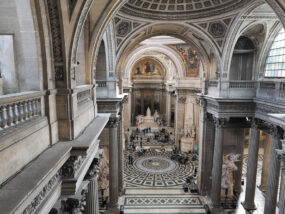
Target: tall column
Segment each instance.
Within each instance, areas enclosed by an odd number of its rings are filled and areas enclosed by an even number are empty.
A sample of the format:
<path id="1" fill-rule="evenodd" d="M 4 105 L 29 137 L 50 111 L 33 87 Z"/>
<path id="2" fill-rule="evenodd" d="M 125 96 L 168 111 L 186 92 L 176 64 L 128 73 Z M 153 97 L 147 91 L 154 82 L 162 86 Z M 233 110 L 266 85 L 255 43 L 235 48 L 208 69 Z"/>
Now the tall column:
<path id="1" fill-rule="evenodd" d="M 256 209 L 254 201 L 256 185 L 256 181 L 257 165 L 258 160 L 259 140 L 259 136 L 260 132 L 258 128 L 258 120 L 254 119 L 252 122 L 251 129 L 251 133 L 249 149 L 248 161 L 247 172 L 246 187 L 245 200 L 242 204 L 246 210 L 252 210 Z"/>
<path id="2" fill-rule="evenodd" d="M 279 214 L 281 214 L 285 213 L 285 140 L 283 140 L 282 143 L 282 150 L 278 150 L 276 151 L 280 160 L 281 160 L 281 167 L 282 165 L 281 172 L 281 184 L 280 191 L 279 196 L 280 194 L 279 205 Z"/>
<path id="3" fill-rule="evenodd" d="M 110 197 L 108 213 L 116 213 L 116 212 L 118 208 L 119 186 L 119 182 L 118 175 L 119 175 L 118 170 L 119 166 L 118 161 L 119 163 L 118 152 L 119 154 L 118 147 L 118 133 L 119 117 L 117 116 L 111 116 L 107 125 L 109 129 L 109 160 L 110 158 L 109 163 L 110 167 L 109 168 L 109 176 L 110 176 L 109 180 L 110 188 L 109 186 L 110 191 L 109 195 Z"/>
<path id="4" fill-rule="evenodd" d="M 238 170 L 236 171 L 234 171 L 234 191 L 239 194 L 241 193 L 241 181 L 242 177 L 243 159 L 244 141 L 245 136 L 244 131 L 245 131 L 244 128 L 239 128 L 237 129 L 236 129 L 237 147 L 236 152 L 241 155 L 240 160 L 242 161 L 238 161 L 236 164 L 236 165 L 238 168 Z"/>
<path id="5" fill-rule="evenodd" d="M 213 165 L 214 142 L 215 136 L 215 128 L 212 116 L 211 115 L 206 113 L 206 109 L 202 109 L 205 111 L 200 113 L 200 136 L 201 136 L 199 140 L 199 158 L 198 183 L 199 190 L 202 196 L 203 195 L 208 195 L 210 194 L 211 186 L 211 172 Z"/>
<path id="6" fill-rule="evenodd" d="M 85 214 L 99 214 L 99 207 L 98 188 L 98 183 L 99 163 L 98 161 L 94 161 L 88 173 L 88 175 L 87 179 L 89 180 L 88 189 L 86 200 L 86 205 Z"/>
<path id="7" fill-rule="evenodd" d="M 276 211 L 277 199 L 279 182 L 280 168 L 280 163 L 278 159 L 278 155 L 275 150 L 281 149 L 281 141 L 280 141 L 282 134 L 282 129 L 279 127 L 273 127 L 272 130 L 272 137 L 271 156 L 270 161 L 269 174 L 267 186 L 266 197 L 264 211 L 264 213 L 275 213 Z"/>
<path id="8" fill-rule="evenodd" d="M 123 180 L 124 162 L 123 164 L 124 158 L 123 159 L 124 153 L 124 140 L 123 142 L 124 136 L 124 130 L 123 126 L 124 120 L 123 121 L 124 115 L 124 103 L 127 102 L 127 96 L 122 100 L 121 107 L 121 119 L 119 123 L 118 130 L 118 136 L 119 140 L 118 144 L 119 156 L 119 191 L 119 195 L 122 195 L 123 191 Z"/>
<path id="9" fill-rule="evenodd" d="M 215 136 L 214 153 L 213 162 L 212 177 L 211 198 L 213 208 L 220 208 L 221 204 L 221 178 L 222 174 L 223 154 L 223 141 L 224 129 L 226 120 L 223 118 L 214 118 L 215 126 Z"/>
<path id="10" fill-rule="evenodd" d="M 270 154 L 272 142 L 272 138 L 271 135 L 266 134 L 266 138 L 264 144 L 264 150 L 263 161 L 262 170 L 261 181 L 261 185 L 259 187 L 260 190 L 264 192 L 266 191 L 267 184 L 268 180 L 268 174 L 270 163 Z"/>
<path id="11" fill-rule="evenodd" d="M 167 122 L 167 125 L 170 126 L 171 126 L 171 96 L 169 92 L 167 92 L 169 91 L 165 92 L 166 96 L 166 118 L 165 118 Z"/>

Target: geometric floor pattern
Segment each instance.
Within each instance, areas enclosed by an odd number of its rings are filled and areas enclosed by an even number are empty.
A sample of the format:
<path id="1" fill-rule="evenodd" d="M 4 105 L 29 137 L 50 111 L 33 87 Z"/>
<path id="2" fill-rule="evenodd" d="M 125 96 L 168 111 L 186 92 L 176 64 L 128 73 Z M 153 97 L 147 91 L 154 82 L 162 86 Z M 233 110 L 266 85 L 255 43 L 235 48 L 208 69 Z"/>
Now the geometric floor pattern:
<path id="1" fill-rule="evenodd" d="M 198 167 L 198 161 L 190 161 L 186 165 L 180 164 L 176 161 L 170 159 L 172 153 L 168 152 L 164 152 L 157 154 L 153 151 L 147 153 L 140 157 L 133 153 L 130 154 L 134 157 L 133 165 L 128 164 L 128 158 L 129 152 L 125 152 L 124 182 L 125 180 L 126 187 L 156 187 L 160 188 L 171 187 L 181 187 L 185 183 L 186 177 L 194 175 L 195 167 Z M 194 156 L 191 153 L 189 156 L 189 161 Z"/>

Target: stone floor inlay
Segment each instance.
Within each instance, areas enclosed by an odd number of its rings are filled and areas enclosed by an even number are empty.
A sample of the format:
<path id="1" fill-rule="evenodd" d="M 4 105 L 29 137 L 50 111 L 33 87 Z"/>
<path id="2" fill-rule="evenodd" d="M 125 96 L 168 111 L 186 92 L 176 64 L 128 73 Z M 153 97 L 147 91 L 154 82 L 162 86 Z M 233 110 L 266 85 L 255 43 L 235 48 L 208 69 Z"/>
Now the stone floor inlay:
<path id="1" fill-rule="evenodd" d="M 163 152 L 159 154 L 152 152 L 147 153 L 140 157 L 136 154 L 128 151 L 125 155 L 124 179 L 125 181 L 126 187 L 159 187 L 163 188 L 168 187 L 181 187 L 185 183 L 187 176 L 193 176 L 196 168 L 198 167 L 198 161 L 190 161 L 186 164 L 180 164 L 176 161 L 171 159 L 171 152 Z M 130 153 L 134 159 L 133 164 L 128 164 L 128 156 Z M 189 155 L 189 161 L 192 157 L 192 154 Z"/>

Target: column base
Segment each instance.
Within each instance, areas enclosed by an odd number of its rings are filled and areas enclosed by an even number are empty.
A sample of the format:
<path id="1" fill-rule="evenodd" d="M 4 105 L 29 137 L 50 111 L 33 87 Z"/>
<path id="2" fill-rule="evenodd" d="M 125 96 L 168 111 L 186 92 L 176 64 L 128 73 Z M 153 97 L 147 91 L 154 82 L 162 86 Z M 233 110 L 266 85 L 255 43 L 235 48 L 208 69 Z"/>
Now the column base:
<path id="1" fill-rule="evenodd" d="M 108 214 L 119 214 L 120 212 L 119 208 L 115 207 L 116 208 L 110 208 L 112 207 L 108 208 L 106 212 L 103 213 Z"/>
<path id="2" fill-rule="evenodd" d="M 255 205 L 256 204 L 249 204 L 245 201 L 246 202 L 241 202 L 241 203 L 245 210 L 256 210 L 257 209 Z"/>
<path id="3" fill-rule="evenodd" d="M 214 214 L 224 214 L 225 213 L 223 209 L 220 207 L 211 207 L 211 213 Z"/>

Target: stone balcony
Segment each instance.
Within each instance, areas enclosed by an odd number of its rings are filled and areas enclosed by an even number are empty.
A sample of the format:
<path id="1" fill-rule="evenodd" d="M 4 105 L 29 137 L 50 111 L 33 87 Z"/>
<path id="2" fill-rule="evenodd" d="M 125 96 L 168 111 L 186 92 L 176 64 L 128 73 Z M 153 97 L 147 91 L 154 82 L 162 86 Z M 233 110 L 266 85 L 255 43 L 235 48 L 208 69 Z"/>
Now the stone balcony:
<path id="1" fill-rule="evenodd" d="M 214 98 L 225 98 L 230 99 L 228 98 L 239 99 L 253 99 L 256 95 L 257 83 L 254 81 L 222 81 L 214 80 L 208 82 L 208 96 L 210 96 Z"/>

